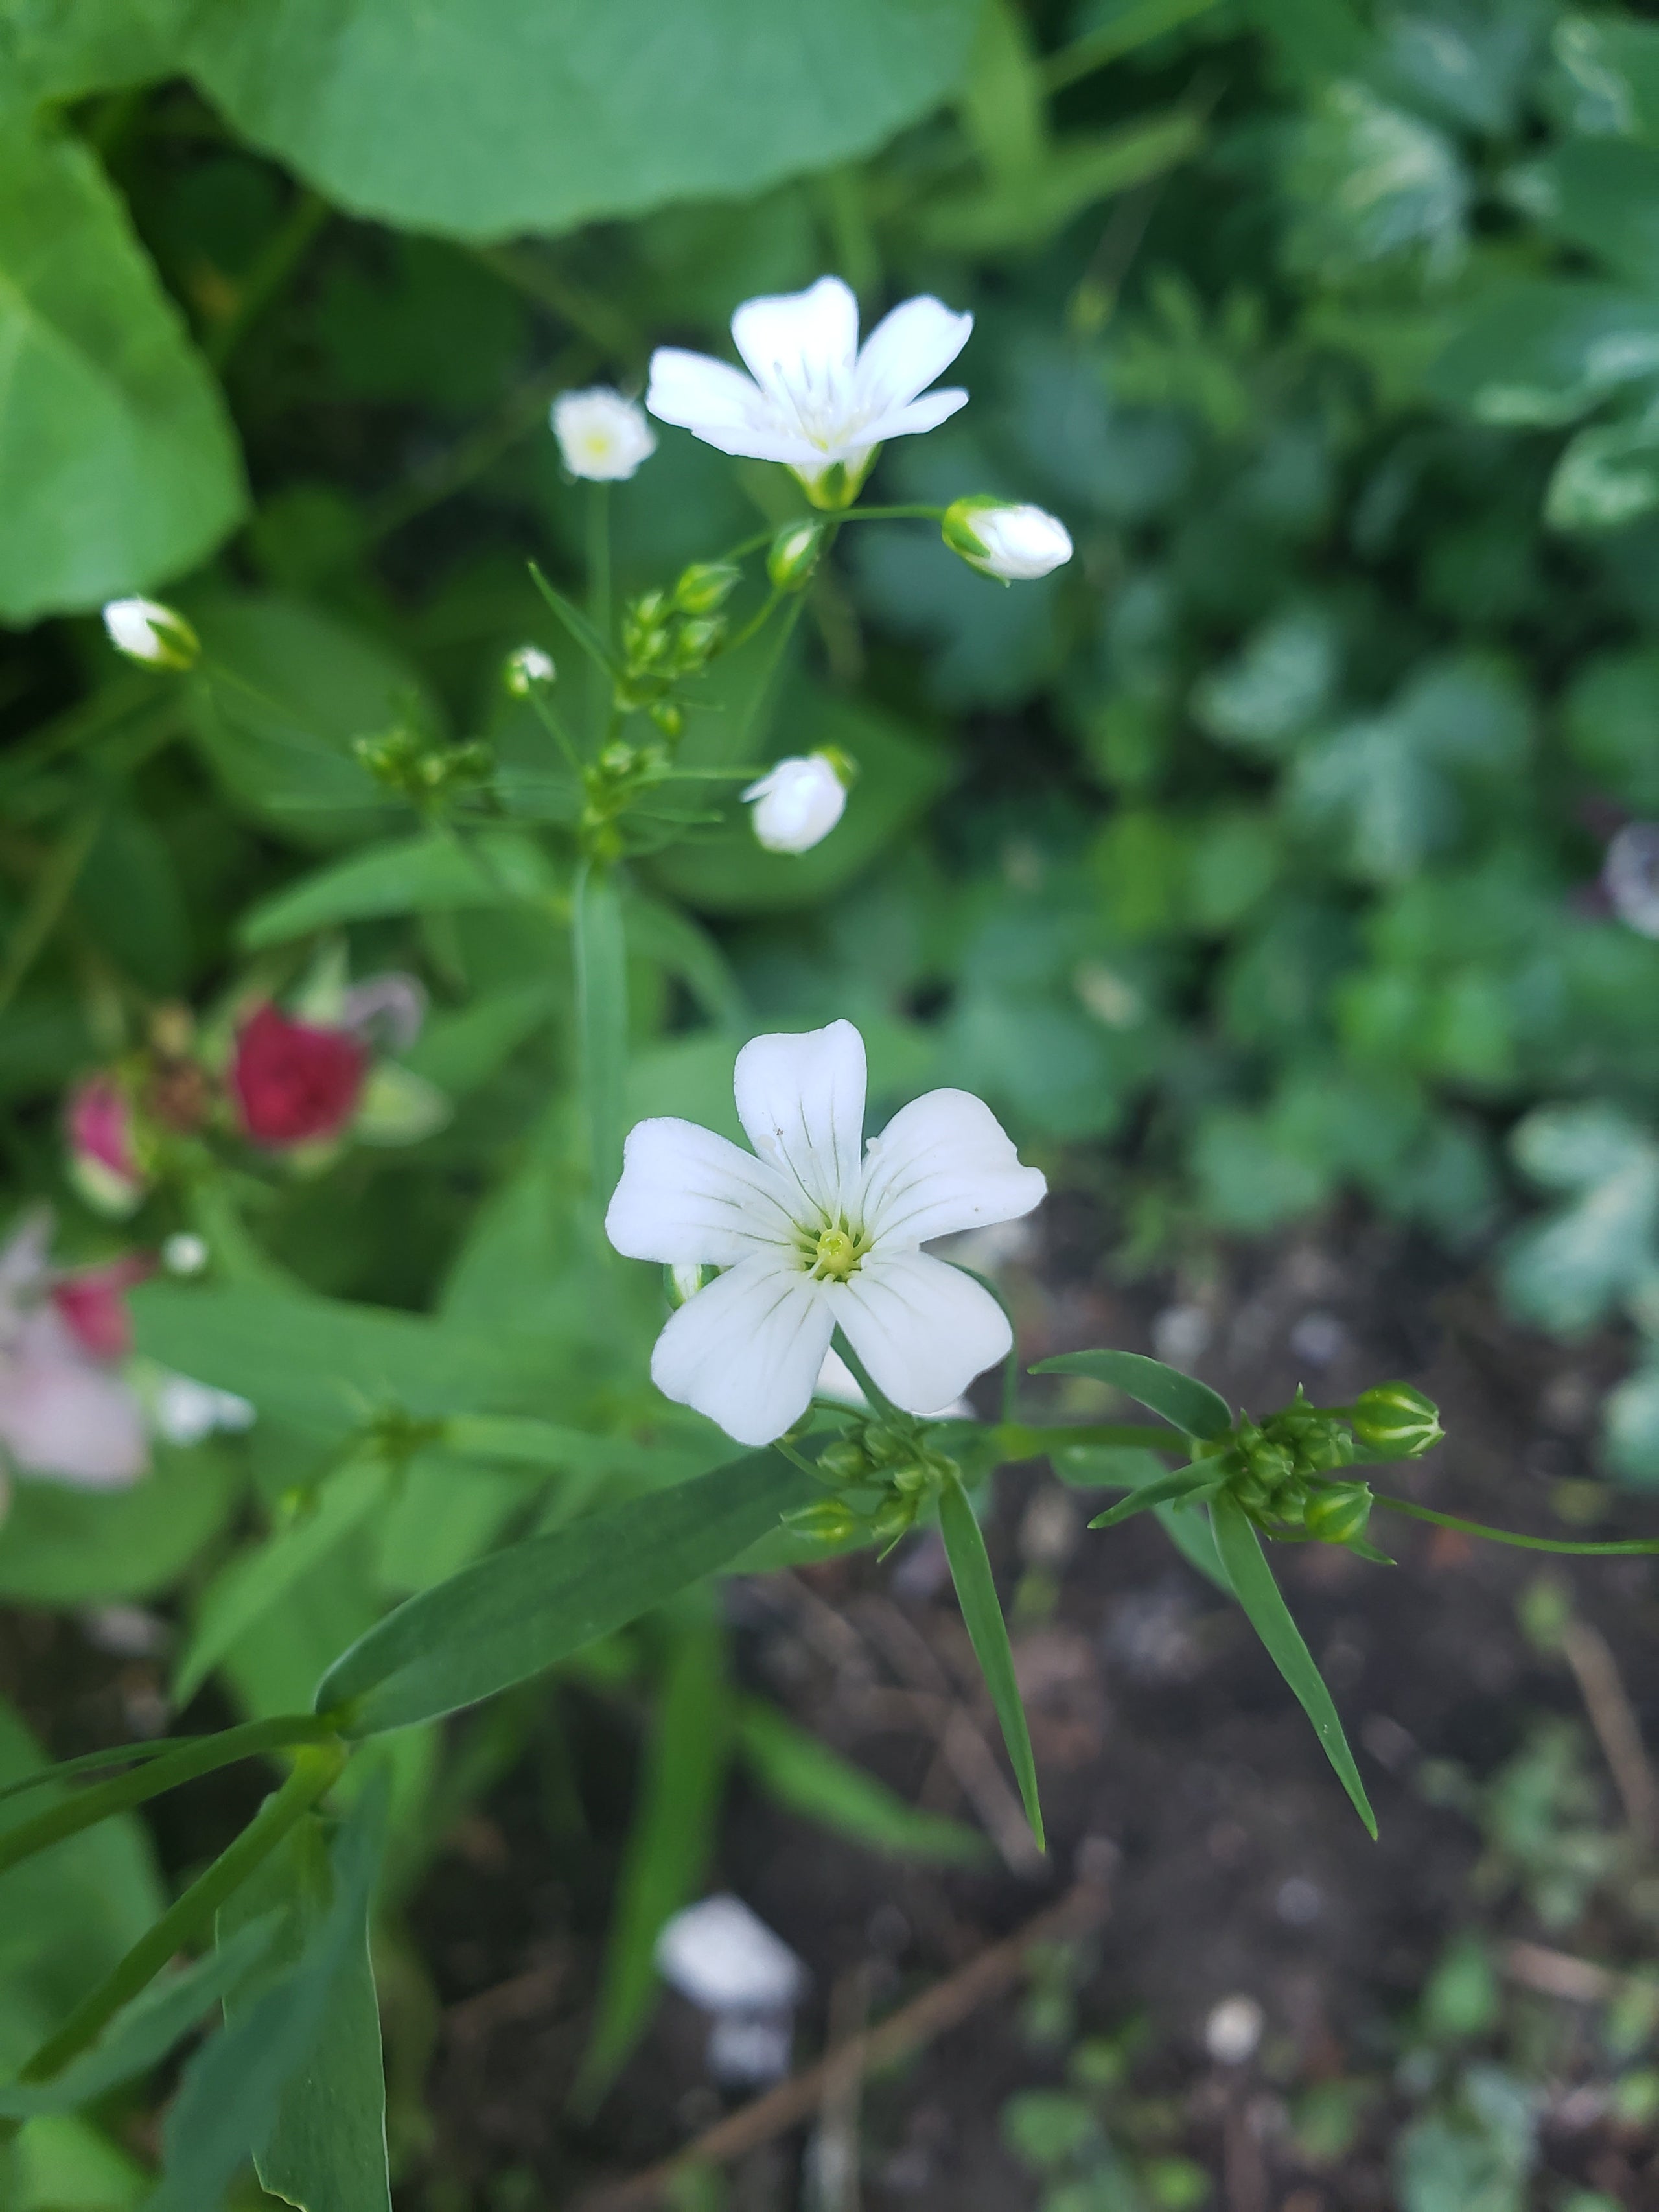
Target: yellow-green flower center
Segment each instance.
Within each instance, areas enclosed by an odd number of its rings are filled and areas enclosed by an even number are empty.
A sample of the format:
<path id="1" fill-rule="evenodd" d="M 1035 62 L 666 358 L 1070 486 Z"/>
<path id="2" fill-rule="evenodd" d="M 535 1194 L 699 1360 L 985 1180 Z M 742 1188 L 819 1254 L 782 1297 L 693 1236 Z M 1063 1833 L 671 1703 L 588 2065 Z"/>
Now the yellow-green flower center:
<path id="1" fill-rule="evenodd" d="M 866 1247 L 862 1242 L 840 1225 L 823 1229 L 808 1252 L 811 1263 L 810 1271 L 814 1279 L 846 1281 L 857 1268 Z"/>

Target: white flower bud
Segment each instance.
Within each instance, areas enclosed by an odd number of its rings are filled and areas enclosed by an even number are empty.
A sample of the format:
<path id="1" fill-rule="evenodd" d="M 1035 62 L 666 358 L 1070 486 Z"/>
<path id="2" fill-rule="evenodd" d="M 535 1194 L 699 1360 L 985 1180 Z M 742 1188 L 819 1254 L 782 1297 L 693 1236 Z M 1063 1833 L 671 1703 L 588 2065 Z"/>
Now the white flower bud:
<path id="1" fill-rule="evenodd" d="M 550 419 L 565 466 L 574 477 L 597 481 L 629 480 L 656 448 L 657 440 L 640 405 L 609 387 L 599 386 L 562 393 L 553 402 Z"/>
<path id="2" fill-rule="evenodd" d="M 538 690 L 553 685 L 556 678 L 555 660 L 544 650 L 532 645 L 523 645 L 508 653 L 502 669 L 502 684 L 511 696 L 523 700 Z"/>
<path id="3" fill-rule="evenodd" d="M 1031 504 L 1004 504 L 984 496 L 959 499 L 947 509 L 941 526 L 945 542 L 972 567 L 1004 582 L 1039 579 L 1071 559 L 1074 547 L 1069 533 L 1058 518 Z"/>
<path id="4" fill-rule="evenodd" d="M 210 1255 L 207 1243 L 200 1236 L 190 1231 L 178 1231 L 167 1237 L 161 1246 L 162 1265 L 169 1273 L 186 1278 L 203 1273 L 208 1266 Z"/>
<path id="5" fill-rule="evenodd" d="M 757 838 L 765 850 L 799 854 L 817 845 L 835 828 L 844 810 L 852 764 L 824 750 L 808 756 L 786 758 L 740 794 L 744 801 L 753 803 L 752 822 Z"/>
<path id="6" fill-rule="evenodd" d="M 164 605 L 140 597 L 131 597 L 108 602 L 102 610 L 104 625 L 112 645 L 125 656 L 154 669 L 177 671 L 189 670 L 199 657 L 200 645 L 195 631 L 179 613 Z"/>

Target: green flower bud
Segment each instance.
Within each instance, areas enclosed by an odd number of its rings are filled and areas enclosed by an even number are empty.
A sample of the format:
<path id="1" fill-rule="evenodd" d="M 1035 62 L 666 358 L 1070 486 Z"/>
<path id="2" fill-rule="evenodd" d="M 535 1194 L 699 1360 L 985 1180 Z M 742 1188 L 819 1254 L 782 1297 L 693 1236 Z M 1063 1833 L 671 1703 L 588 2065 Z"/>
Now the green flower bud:
<path id="1" fill-rule="evenodd" d="M 776 534 L 768 556 L 768 577 L 775 590 L 792 592 L 804 588 L 814 572 L 823 551 L 826 536 L 826 525 L 816 520 L 801 520 L 785 525 Z"/>
<path id="2" fill-rule="evenodd" d="M 1363 1481 L 1322 1485 L 1307 1502 L 1302 1519 L 1308 1532 L 1316 1541 L 1344 1545 L 1364 1534 L 1372 1504 L 1371 1492 Z"/>
<path id="3" fill-rule="evenodd" d="M 824 1499 L 789 1512 L 782 1516 L 783 1522 L 794 1534 L 827 1542 L 841 1542 L 860 1533 L 863 1525 L 847 1506 L 834 1499 Z"/>
<path id="4" fill-rule="evenodd" d="M 720 606 L 739 580 L 741 572 L 735 564 L 723 562 L 694 562 L 683 572 L 675 587 L 672 604 L 682 613 L 698 616 L 712 613 Z"/>
<path id="5" fill-rule="evenodd" d="M 693 617 L 682 623 L 673 641 L 671 665 L 678 672 L 689 672 L 701 668 L 716 650 L 726 627 L 723 617 Z"/>
<path id="6" fill-rule="evenodd" d="M 872 1471 L 870 1461 L 859 1443 L 852 1437 L 844 1437 L 825 1447 L 816 1462 L 817 1471 L 824 1480 L 838 1485 L 849 1485 L 865 1480 Z"/>
<path id="7" fill-rule="evenodd" d="M 1419 1457 L 1444 1438 L 1436 1405 L 1421 1392 L 1402 1381 L 1376 1386 L 1363 1393 L 1349 1410 L 1349 1418 L 1359 1445 L 1370 1455 L 1392 1460 Z"/>
<path id="8" fill-rule="evenodd" d="M 654 702 L 648 709 L 650 719 L 664 736 L 671 739 L 678 739 L 684 732 L 684 718 L 681 707 L 671 701 L 664 700 Z"/>
<path id="9" fill-rule="evenodd" d="M 201 645 L 194 629 L 178 611 L 159 602 L 136 596 L 110 601 L 101 610 L 105 628 L 112 645 L 127 658 L 154 670 L 176 672 L 191 669 L 200 656 Z"/>

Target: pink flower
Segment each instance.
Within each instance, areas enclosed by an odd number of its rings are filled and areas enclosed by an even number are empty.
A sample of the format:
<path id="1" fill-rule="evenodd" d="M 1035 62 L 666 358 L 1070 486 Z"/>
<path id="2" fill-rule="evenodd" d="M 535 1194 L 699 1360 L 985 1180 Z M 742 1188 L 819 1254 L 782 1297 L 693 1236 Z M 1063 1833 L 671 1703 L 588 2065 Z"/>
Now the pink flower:
<path id="1" fill-rule="evenodd" d="M 102 1072 L 86 1078 L 70 1092 L 65 1113 L 71 1178 L 82 1198 L 97 1211 L 118 1217 L 132 1212 L 144 1194 L 148 1180 L 137 1158 L 132 1108 L 125 1090 L 111 1074 Z"/>
<path id="2" fill-rule="evenodd" d="M 52 1216 L 44 1209 L 27 1215 L 0 1252 L 0 1447 L 17 1470 L 94 1488 L 123 1487 L 147 1471 L 149 1454 L 139 1401 L 107 1362 L 125 1349 L 126 1318 L 119 1292 L 132 1279 L 131 1261 L 54 1281 L 48 1259 Z M 106 1349 L 93 1351 L 94 1339 Z"/>
<path id="3" fill-rule="evenodd" d="M 246 1132 L 255 1142 L 275 1150 L 341 1135 L 356 1111 L 367 1069 L 368 1054 L 357 1037 L 345 1030 L 294 1021 L 269 1003 L 260 1006 L 239 1032 L 229 1084 Z"/>

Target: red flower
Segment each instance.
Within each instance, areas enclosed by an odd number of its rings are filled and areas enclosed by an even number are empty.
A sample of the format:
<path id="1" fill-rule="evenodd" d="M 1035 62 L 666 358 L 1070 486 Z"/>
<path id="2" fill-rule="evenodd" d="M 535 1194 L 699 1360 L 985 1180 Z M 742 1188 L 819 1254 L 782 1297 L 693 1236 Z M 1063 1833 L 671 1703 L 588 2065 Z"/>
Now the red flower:
<path id="1" fill-rule="evenodd" d="M 245 1130 L 258 1145 L 283 1148 L 339 1135 L 356 1111 L 368 1057 L 357 1040 L 346 1032 L 292 1021 L 269 1003 L 260 1006 L 239 1033 L 229 1081 Z"/>
<path id="2" fill-rule="evenodd" d="M 51 1289 L 51 1302 L 82 1349 L 97 1359 L 112 1361 L 124 1358 L 132 1348 L 132 1328 L 124 1292 L 153 1272 L 154 1261 L 146 1255 L 132 1255 L 99 1267 L 85 1268 L 58 1280 Z"/>

